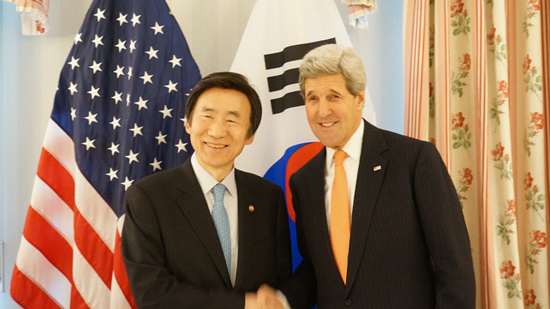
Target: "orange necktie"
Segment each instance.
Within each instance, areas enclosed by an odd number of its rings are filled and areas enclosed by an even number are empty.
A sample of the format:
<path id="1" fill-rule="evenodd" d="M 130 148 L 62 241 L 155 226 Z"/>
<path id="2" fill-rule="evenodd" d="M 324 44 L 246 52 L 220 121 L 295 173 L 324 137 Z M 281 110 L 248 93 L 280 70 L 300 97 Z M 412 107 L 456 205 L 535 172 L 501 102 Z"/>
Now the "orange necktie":
<path id="1" fill-rule="evenodd" d="M 335 175 L 332 189 L 331 202 L 330 227 L 330 232 L 332 248 L 334 257 L 344 283 L 346 283 L 350 237 L 350 214 L 348 194 L 346 175 L 343 162 L 347 155 L 343 150 L 339 150 L 334 153 L 335 165 Z"/>

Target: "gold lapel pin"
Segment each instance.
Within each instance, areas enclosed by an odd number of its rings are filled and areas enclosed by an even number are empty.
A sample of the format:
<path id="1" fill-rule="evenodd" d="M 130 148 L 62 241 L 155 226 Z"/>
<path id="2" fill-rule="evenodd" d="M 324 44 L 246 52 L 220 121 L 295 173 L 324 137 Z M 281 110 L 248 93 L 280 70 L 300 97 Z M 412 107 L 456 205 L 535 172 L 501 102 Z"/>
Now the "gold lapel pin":
<path id="1" fill-rule="evenodd" d="M 375 167 L 374 166 L 373 171 L 377 171 L 381 170 L 382 167 L 379 165 Z"/>
<path id="2" fill-rule="evenodd" d="M 254 212 L 255 209 L 253 205 L 249 205 L 248 209 L 249 209 L 250 212 Z"/>

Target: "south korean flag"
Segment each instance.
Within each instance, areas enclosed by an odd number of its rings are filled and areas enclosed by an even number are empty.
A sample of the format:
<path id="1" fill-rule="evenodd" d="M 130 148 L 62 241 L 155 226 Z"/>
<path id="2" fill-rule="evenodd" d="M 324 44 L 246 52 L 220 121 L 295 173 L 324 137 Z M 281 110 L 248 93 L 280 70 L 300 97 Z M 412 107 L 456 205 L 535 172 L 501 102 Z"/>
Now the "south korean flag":
<path id="1" fill-rule="evenodd" d="M 304 143 L 318 141 L 310 130 L 305 113 L 304 102 L 299 92 L 298 77 L 298 68 L 304 55 L 312 49 L 325 44 L 335 43 L 339 45 L 351 47 L 351 43 L 344 24 L 334 0 L 258 0 L 252 12 L 230 71 L 242 73 L 248 78 L 258 92 L 263 105 L 263 112 L 261 124 L 251 145 L 246 146 L 236 161 L 237 167 L 263 176 L 285 153 L 290 147 Z M 375 125 L 374 111 L 367 89 L 365 98 L 364 117 Z"/>

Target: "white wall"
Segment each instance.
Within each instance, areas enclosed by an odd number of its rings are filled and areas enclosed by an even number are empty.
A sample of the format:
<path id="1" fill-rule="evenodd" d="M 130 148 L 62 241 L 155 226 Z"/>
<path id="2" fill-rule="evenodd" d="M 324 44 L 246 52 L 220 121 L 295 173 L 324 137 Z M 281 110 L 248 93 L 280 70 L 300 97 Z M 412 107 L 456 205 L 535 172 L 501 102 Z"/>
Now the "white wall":
<path id="1" fill-rule="evenodd" d="M 5 242 L 5 255 L 4 270 L 7 275 L 4 293 L 0 293 L 0 308 L 18 308 L 9 295 L 9 284 L 30 198 L 45 129 L 52 106 L 59 73 L 71 46 L 75 35 L 92 0 L 63 0 L 51 1 L 50 18 L 51 27 L 48 35 L 32 37 L 20 35 L 20 17 L 15 12 L 15 5 L 0 1 L 0 241 Z M 379 127 L 403 133 L 403 95 L 402 0 L 379 0 L 377 12 L 369 17 L 370 29 L 362 30 L 348 27 L 352 43 L 364 61 L 367 73 L 368 85 L 374 105 Z M 203 76 L 211 72 L 229 69 L 255 0 L 167 0 L 185 35 Z M 340 9 L 341 14 L 347 24 L 347 8 L 338 0 L 334 0 Z"/>
<path id="2" fill-rule="evenodd" d="M 7 275 L 4 292 L 0 294 L 0 308 L 18 308 L 9 295 L 9 284 L 28 206 L 44 133 L 51 109 L 60 70 L 71 46 L 71 42 L 83 19 L 85 12 L 92 1 L 51 1 L 51 11 L 52 31 L 46 36 L 31 37 L 20 35 L 20 16 L 15 11 L 15 5 L 0 1 L 0 241 L 4 241 L 5 253 L 4 270 Z"/>

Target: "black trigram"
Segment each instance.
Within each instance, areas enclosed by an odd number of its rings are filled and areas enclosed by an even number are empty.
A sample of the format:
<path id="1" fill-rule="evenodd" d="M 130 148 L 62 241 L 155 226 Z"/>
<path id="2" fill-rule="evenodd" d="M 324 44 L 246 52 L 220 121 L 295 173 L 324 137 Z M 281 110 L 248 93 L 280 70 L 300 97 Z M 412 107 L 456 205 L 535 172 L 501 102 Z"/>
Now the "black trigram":
<path id="1" fill-rule="evenodd" d="M 266 68 L 269 76 L 269 70 L 280 68 L 286 63 L 302 59 L 306 53 L 315 48 L 323 45 L 336 43 L 335 38 L 285 47 L 281 52 L 264 55 Z M 287 69 L 281 74 L 269 77 L 268 78 L 268 85 L 270 93 L 281 90 L 288 85 L 298 84 L 299 74 L 298 63 L 295 68 Z M 272 112 L 274 114 L 280 113 L 289 108 L 304 105 L 303 99 L 298 91 L 292 91 L 271 100 Z"/>

